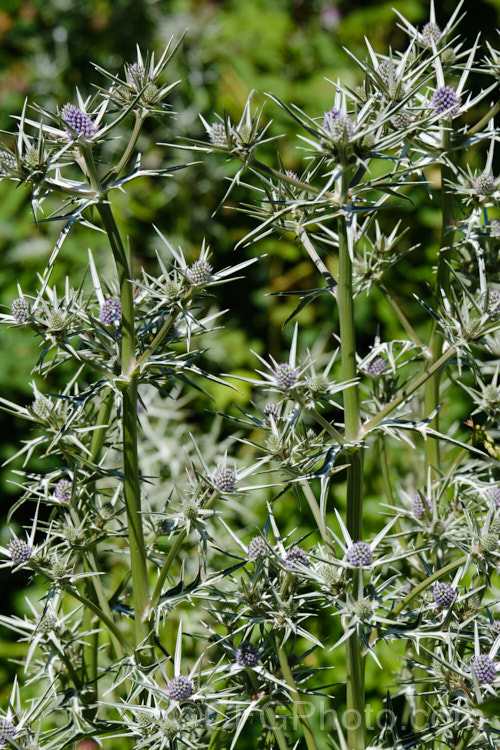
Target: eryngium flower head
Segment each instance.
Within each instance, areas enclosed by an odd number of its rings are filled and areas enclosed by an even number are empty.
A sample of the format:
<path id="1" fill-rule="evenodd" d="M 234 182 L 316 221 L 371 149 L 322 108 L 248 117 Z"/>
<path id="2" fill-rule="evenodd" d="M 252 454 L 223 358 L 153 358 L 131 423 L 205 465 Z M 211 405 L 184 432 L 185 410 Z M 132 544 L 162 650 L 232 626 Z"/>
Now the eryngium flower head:
<path id="1" fill-rule="evenodd" d="M 355 601 L 352 605 L 351 610 L 360 620 L 365 621 L 370 619 L 373 614 L 373 607 L 371 601 L 368 599 L 362 599 Z"/>
<path id="2" fill-rule="evenodd" d="M 12 560 L 16 565 L 21 564 L 29 560 L 32 553 L 32 549 L 30 545 L 25 541 L 15 538 L 9 542 L 8 551 Z"/>
<path id="3" fill-rule="evenodd" d="M 94 136 L 98 129 L 86 113 L 74 106 L 68 103 L 63 108 L 61 114 L 63 121 L 69 125 L 72 129 L 66 131 L 69 138 L 73 140 L 77 137 L 82 137 L 89 140 Z"/>
<path id="4" fill-rule="evenodd" d="M 496 507 L 500 507 L 500 486 L 494 486 L 496 487 L 492 487 L 489 491 L 489 496 L 490 498 L 494 503 Z"/>
<path id="5" fill-rule="evenodd" d="M 492 634 L 495 639 L 500 635 L 500 620 L 494 620 L 491 624 L 491 625 L 490 629 Z"/>
<path id="6" fill-rule="evenodd" d="M 231 492 L 234 490 L 237 479 L 236 469 L 230 467 L 223 467 L 216 472 L 213 477 L 213 484 L 220 492 L 227 493 Z"/>
<path id="7" fill-rule="evenodd" d="M 345 143 L 351 141 L 354 135 L 354 126 L 350 118 L 339 109 L 334 107 L 324 114 L 323 128 L 335 143 Z"/>
<path id="8" fill-rule="evenodd" d="M 436 23 L 429 21 L 424 27 L 422 31 L 421 38 L 423 43 L 427 46 L 431 47 L 433 42 L 437 44 L 441 38 L 442 33 L 439 27 Z"/>
<path id="9" fill-rule="evenodd" d="M 248 545 L 248 559 L 251 560 L 257 559 L 258 557 L 266 555 L 268 550 L 266 543 L 263 537 L 259 535 L 251 539 Z"/>
<path id="10" fill-rule="evenodd" d="M 221 122 L 216 122 L 210 126 L 210 129 L 208 133 L 210 141 L 214 145 L 221 147 L 225 147 L 228 145 L 226 131 L 225 127 Z"/>
<path id="11" fill-rule="evenodd" d="M 470 665 L 477 678 L 480 683 L 491 683 L 495 680 L 496 672 L 496 665 L 490 657 L 484 654 L 477 655 L 471 660 Z"/>
<path id="12" fill-rule="evenodd" d="M 495 192 L 496 188 L 496 180 L 490 173 L 484 172 L 472 180 L 472 186 L 476 193 L 481 196 L 487 196 L 491 195 Z"/>
<path id="13" fill-rule="evenodd" d="M 411 507 L 412 514 L 417 518 L 421 518 L 424 514 L 425 508 L 421 495 L 417 492 L 412 498 Z M 429 500 L 426 496 L 425 499 L 429 508 L 433 507 L 432 506 Z"/>
<path id="14" fill-rule="evenodd" d="M 438 580 L 433 587 L 433 594 L 434 600 L 439 607 L 449 607 L 453 602 L 457 593 L 455 588 L 449 584 Z"/>
<path id="15" fill-rule="evenodd" d="M 453 88 L 449 86 L 437 88 L 432 97 L 431 103 L 435 110 L 439 114 L 445 114 L 448 116 L 455 116 L 459 111 L 461 101 Z"/>
<path id="16" fill-rule="evenodd" d="M 317 374 L 308 379 L 307 383 L 310 390 L 314 393 L 324 393 L 328 391 L 329 381 L 327 377 L 322 374 Z"/>
<path id="17" fill-rule="evenodd" d="M 54 492 L 55 497 L 62 502 L 68 502 L 71 498 L 72 483 L 69 479 L 65 478 L 60 478 L 55 485 Z"/>
<path id="18" fill-rule="evenodd" d="M 372 551 L 370 545 L 363 541 L 357 541 L 349 548 L 348 548 L 346 553 L 348 561 L 353 567 L 370 566 L 372 559 Z"/>
<path id="19" fill-rule="evenodd" d="M 0 177 L 5 176 L 9 176 L 16 171 L 18 166 L 16 157 L 11 152 L 4 150 L 0 150 Z"/>
<path id="20" fill-rule="evenodd" d="M 500 314 L 500 291 L 497 289 L 489 289 L 487 296 L 488 300 L 488 304 L 487 311 L 490 316 L 494 317 L 498 317 Z M 480 301 L 483 306 L 486 299 L 486 294 L 482 294 L 480 300 Z"/>
<path id="21" fill-rule="evenodd" d="M 298 377 L 298 373 L 296 369 L 291 366 L 287 363 L 278 364 L 274 372 L 275 381 L 277 385 L 284 388 L 291 388 L 296 382 Z"/>
<path id="22" fill-rule="evenodd" d="M 497 550 L 499 542 L 498 537 L 494 534 L 489 533 L 482 536 L 480 540 L 481 548 L 485 553 L 489 554 L 493 554 Z"/>
<path id="23" fill-rule="evenodd" d="M 366 365 L 366 373 L 371 376 L 374 377 L 378 376 L 383 373 L 387 366 L 387 360 L 383 356 L 377 355 Z"/>
<path id="24" fill-rule="evenodd" d="M 390 121 L 394 128 L 398 130 L 402 130 L 407 128 L 411 126 L 414 121 L 414 117 L 408 112 L 404 110 L 401 110 L 392 117 Z"/>
<path id="25" fill-rule="evenodd" d="M 489 228 L 490 235 L 494 238 L 499 239 L 500 237 L 500 220 L 496 219 L 492 219 L 490 223 Z"/>
<path id="26" fill-rule="evenodd" d="M 194 691 L 194 687 L 190 678 L 184 675 L 179 675 L 167 681 L 167 691 L 170 697 L 174 700 L 180 701 L 189 698 Z"/>
<path id="27" fill-rule="evenodd" d="M 187 270 L 187 276 L 190 282 L 194 285 L 202 285 L 208 282 L 212 274 L 213 268 L 206 260 L 201 259 L 194 262 Z"/>
<path id="28" fill-rule="evenodd" d="M 27 300 L 23 297 L 20 297 L 13 300 L 10 307 L 12 316 L 15 318 L 16 322 L 20 324 L 26 324 L 29 320 L 30 310 L 30 306 Z"/>
<path id="29" fill-rule="evenodd" d="M 136 62 L 137 63 L 127 64 L 125 70 L 127 82 L 130 86 L 133 86 L 136 90 L 140 90 L 144 86 L 145 78 L 145 69 L 141 64 Z"/>
<path id="30" fill-rule="evenodd" d="M 310 563 L 309 558 L 307 554 L 302 548 L 298 547 L 294 547 L 288 551 L 284 560 L 284 564 L 286 568 L 292 569 L 298 566 L 302 566 L 309 567 Z"/>
<path id="31" fill-rule="evenodd" d="M 7 743 L 6 737 L 14 738 L 16 734 L 17 730 L 14 723 L 8 719 L 2 718 L 0 721 L 0 746 L 5 746 Z"/>
<path id="32" fill-rule="evenodd" d="M 236 661 L 238 665 L 246 667 L 253 666 L 256 664 L 259 658 L 259 653 L 257 648 L 252 644 L 248 642 L 244 642 L 236 649 Z"/>
<path id="33" fill-rule="evenodd" d="M 267 402 L 263 408 L 263 412 L 266 417 L 273 417 L 275 421 L 279 418 L 280 414 L 281 408 L 280 404 L 271 402 Z"/>
<path id="34" fill-rule="evenodd" d="M 103 324 L 119 326 L 121 324 L 122 316 L 122 312 L 120 302 L 114 299 L 108 298 L 103 303 L 100 308 L 99 315 L 99 319 Z"/>

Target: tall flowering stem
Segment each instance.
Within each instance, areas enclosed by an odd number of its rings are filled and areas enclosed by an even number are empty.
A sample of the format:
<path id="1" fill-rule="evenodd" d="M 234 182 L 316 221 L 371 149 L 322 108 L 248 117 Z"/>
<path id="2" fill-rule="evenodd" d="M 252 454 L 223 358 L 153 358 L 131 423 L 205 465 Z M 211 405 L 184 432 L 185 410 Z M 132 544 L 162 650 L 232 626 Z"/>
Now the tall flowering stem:
<path id="1" fill-rule="evenodd" d="M 115 261 L 119 280 L 122 315 L 121 377 L 124 489 L 129 535 L 130 553 L 135 619 L 135 648 L 144 647 L 150 635 L 146 621 L 146 616 L 149 610 L 149 586 L 141 507 L 141 497 L 137 442 L 137 420 L 138 376 L 135 370 L 135 323 L 133 297 L 133 283 L 131 277 L 130 265 L 109 203 L 106 198 L 98 204 L 98 210 L 107 233 Z M 150 643 L 143 660 L 149 661 L 152 656 Z"/>
<path id="2" fill-rule="evenodd" d="M 338 302 L 340 329 L 342 377 L 344 382 L 354 380 L 357 374 L 355 328 L 353 298 L 353 271 L 348 242 L 346 217 L 344 213 L 338 220 L 339 252 L 339 271 Z M 354 750 L 363 750 L 366 742 L 364 715 L 364 667 L 358 633 L 354 632 L 347 641 L 347 672 L 346 685 L 348 746 Z M 346 526 L 353 540 L 358 542 L 362 537 L 363 463 L 363 453 L 357 445 L 347 450 L 347 503 Z M 358 387 L 354 385 L 344 391 L 345 442 L 354 442 L 358 439 L 361 426 Z M 344 168 L 341 179 L 342 203 L 346 207 L 348 200 L 349 170 Z M 359 572 L 353 572 L 352 577 L 353 592 L 357 592 Z"/>

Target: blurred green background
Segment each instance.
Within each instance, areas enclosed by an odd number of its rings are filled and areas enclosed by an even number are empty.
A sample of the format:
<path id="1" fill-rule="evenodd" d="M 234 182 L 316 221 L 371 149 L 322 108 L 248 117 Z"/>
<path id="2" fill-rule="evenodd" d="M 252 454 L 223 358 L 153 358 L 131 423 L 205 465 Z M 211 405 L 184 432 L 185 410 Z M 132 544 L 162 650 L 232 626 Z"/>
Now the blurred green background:
<path id="1" fill-rule="evenodd" d="M 187 32 L 179 54 L 167 72 L 171 80 L 183 79 L 170 98 L 176 117 L 149 124 L 142 143 L 178 143 L 182 137 L 204 138 L 199 113 L 210 121 L 225 109 L 237 121 L 251 89 L 256 89 L 255 104 L 264 103 L 266 91 L 296 104 L 312 116 L 320 116 L 332 106 L 333 90 L 327 79 L 355 87 L 362 77 L 344 48 L 365 59 L 364 34 L 378 53 L 404 47 L 405 39 L 392 8 L 397 7 L 412 23 L 422 26 L 428 18 L 429 4 L 420 0 L 372 2 L 314 0 L 190 1 L 98 0 L 76 3 L 71 0 L 3 0 L 0 11 L 0 128 L 7 132 L 16 128 L 11 116 L 21 112 L 25 96 L 52 111 L 75 98 L 76 87 L 86 97 L 94 85 L 104 83 L 91 63 L 121 73 L 125 62 L 134 62 L 136 45 L 160 54 L 168 40 Z M 250 200 L 243 185 L 237 188 L 213 219 L 211 215 L 225 191 L 224 178 L 233 170 L 214 155 L 164 181 L 137 180 L 118 202 L 123 231 L 127 234 L 138 265 L 153 270 L 156 237 L 150 225 L 153 221 L 174 244 L 181 244 L 190 259 L 196 260 L 203 237 L 210 244 L 216 269 L 235 261 L 234 246 L 253 226 L 251 219 L 234 209 L 240 201 Z M 291 240 L 271 238 L 238 253 L 268 254 L 267 260 L 252 267 L 244 280 L 224 287 L 220 305 L 229 308 L 228 326 L 206 357 L 208 368 L 244 373 L 256 365 L 250 349 L 277 357 L 287 348 L 291 330 L 281 328 L 294 306 L 293 298 L 269 295 L 290 290 L 306 290 L 318 285 L 314 268 Z M 37 272 L 42 272 L 60 227 L 50 223 L 33 224 L 29 192 L 5 180 L 0 183 L 0 302 L 6 309 L 17 294 L 18 282 L 26 293 L 34 292 Z M 421 248 L 395 268 L 387 285 L 396 284 L 403 300 L 424 289 L 430 273 L 426 259 L 434 256 L 439 224 L 439 209 L 428 205 L 423 192 L 407 212 L 410 230 L 404 241 L 406 248 L 421 242 Z M 30 372 L 40 352 L 29 331 L 0 329 L 0 390 L 2 397 L 25 404 L 31 402 Z M 78 227 L 65 242 L 54 282 L 69 274 L 77 284 L 86 265 L 88 247 L 95 249 L 102 268 L 111 274 L 101 237 Z M 362 297 L 357 302 L 360 356 L 366 354 L 379 328 L 385 340 L 402 335 L 380 299 Z M 500 10 L 500 0 L 471 0 L 463 7 L 471 12 L 460 30 L 469 43 L 480 32 L 494 43 Z M 299 315 L 302 345 L 311 344 L 332 329 L 330 303 L 322 298 Z M 273 120 L 272 132 L 289 135 L 280 144 L 280 154 L 287 169 L 298 167 L 294 124 L 269 100 L 264 109 L 266 117 Z M 25 576 L 2 573 L 4 612 L 23 607 Z M 1 459 L 9 458 L 26 435 L 24 424 L 2 415 Z M 15 656 L 17 646 L 0 639 L 0 703 L 6 700 L 13 671 L 5 656 Z M 192 154 L 157 145 L 147 151 L 149 165 L 194 161 Z M 3 515 L 16 496 L 11 473 L 3 471 Z M 444 22 L 457 3 L 444 0 L 438 3 L 438 22 Z M 226 409 L 235 396 L 228 391 L 215 390 L 217 408 Z M 423 330 L 427 324 L 420 307 L 412 309 Z M 370 672 L 368 691 L 376 690 L 376 672 Z M 10 535 L 4 526 L 0 542 L 5 545 Z M 45 390 L 57 389 L 57 382 L 47 382 Z M 244 390 L 240 403 L 244 405 L 248 395 Z"/>

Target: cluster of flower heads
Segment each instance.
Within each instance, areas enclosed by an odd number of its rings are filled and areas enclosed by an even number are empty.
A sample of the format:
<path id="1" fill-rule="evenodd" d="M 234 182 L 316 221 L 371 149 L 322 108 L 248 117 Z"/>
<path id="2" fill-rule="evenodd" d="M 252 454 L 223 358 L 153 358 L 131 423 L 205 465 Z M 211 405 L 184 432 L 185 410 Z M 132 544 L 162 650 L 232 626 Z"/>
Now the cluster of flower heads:
<path id="1" fill-rule="evenodd" d="M 22 564 L 28 561 L 32 554 L 32 549 L 28 542 L 15 538 L 9 542 L 8 549 L 11 559 L 14 564 Z"/>
<path id="2" fill-rule="evenodd" d="M 107 298 L 102 304 L 99 311 L 99 320 L 105 325 L 109 326 L 113 325 L 118 327 L 121 323 L 122 317 L 122 312 L 120 303 L 117 299 Z"/>
<path id="3" fill-rule="evenodd" d="M 192 680 L 185 675 L 178 675 L 173 678 L 168 680 L 167 685 L 167 693 L 173 700 L 180 701 L 188 699 L 194 693 L 194 686 Z"/>
<path id="4" fill-rule="evenodd" d="M 334 143 L 342 144 L 352 141 L 355 132 L 354 125 L 349 116 L 342 112 L 339 108 L 334 107 L 325 113 L 323 121 L 323 128 Z"/>
<path id="5" fill-rule="evenodd" d="M 458 591 L 450 584 L 438 580 L 433 587 L 433 595 L 435 603 L 440 607 L 449 607 L 454 601 Z"/>
<path id="6" fill-rule="evenodd" d="M 453 117 L 459 113 L 461 102 L 460 98 L 452 87 L 448 86 L 444 86 L 437 89 L 432 96 L 431 103 L 437 114 Z"/>
<path id="7" fill-rule="evenodd" d="M 357 541 L 348 548 L 346 552 L 347 559 L 350 564 L 355 567 L 370 566 L 372 561 L 372 551 L 371 547 L 367 542 L 361 541 Z"/>
<path id="8" fill-rule="evenodd" d="M 470 663 L 471 668 L 480 683 L 485 684 L 489 684 L 495 681 L 496 675 L 496 664 L 487 654 L 480 654 L 473 657 Z"/>

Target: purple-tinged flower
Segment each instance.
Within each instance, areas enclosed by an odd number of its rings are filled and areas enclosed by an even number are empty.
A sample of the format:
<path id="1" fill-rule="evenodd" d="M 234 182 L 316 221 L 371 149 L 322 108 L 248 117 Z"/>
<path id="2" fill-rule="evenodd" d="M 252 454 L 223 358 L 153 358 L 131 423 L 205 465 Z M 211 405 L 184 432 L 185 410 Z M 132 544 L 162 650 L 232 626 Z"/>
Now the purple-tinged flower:
<path id="1" fill-rule="evenodd" d="M 213 268 L 206 260 L 201 259 L 194 262 L 187 270 L 187 276 L 189 280 L 193 285 L 200 286 L 207 283 L 210 279 L 212 274 Z"/>
<path id="2" fill-rule="evenodd" d="M 89 140 L 94 136 L 97 131 L 97 127 L 86 113 L 74 106 L 68 103 L 62 109 L 61 114 L 63 121 L 69 125 L 72 130 L 66 130 L 68 137 L 72 140 L 79 137 Z"/>
<path id="3" fill-rule="evenodd" d="M 17 565 L 27 562 L 30 558 L 32 553 L 32 549 L 28 542 L 15 538 L 9 542 L 8 549 L 12 562 Z"/>
<path id="4" fill-rule="evenodd" d="M 470 663 L 472 669 L 480 683 L 484 684 L 494 682 L 496 675 L 496 665 L 490 657 L 484 654 L 473 657 Z"/>
<path id="5" fill-rule="evenodd" d="M 363 541 L 356 541 L 351 547 L 347 549 L 346 553 L 348 561 L 353 567 L 369 566 L 372 561 L 372 551 L 370 545 Z"/>
<path id="6" fill-rule="evenodd" d="M 263 412 L 266 417 L 272 417 L 276 421 L 280 416 L 281 408 L 280 404 L 272 402 L 267 402 L 263 408 Z"/>
<path id="7" fill-rule="evenodd" d="M 491 633 L 495 639 L 500 635 L 500 620 L 494 620 L 491 624 L 490 628 L 491 632 Z"/>
<path id="8" fill-rule="evenodd" d="M 13 300 L 10 307 L 12 316 L 15 318 L 16 322 L 20 324 L 26 324 L 29 320 L 30 310 L 30 306 L 27 300 L 23 297 L 20 297 Z"/>
<path id="9" fill-rule="evenodd" d="M 213 484 L 221 493 L 229 493 L 234 491 L 237 478 L 237 474 L 235 469 L 231 467 L 223 467 L 216 472 L 213 477 Z"/>
<path id="10" fill-rule="evenodd" d="M 139 90 L 144 86 L 145 78 L 145 70 L 142 64 L 135 62 L 137 63 L 127 64 L 125 68 L 127 83 L 135 88 Z"/>
<path id="11" fill-rule="evenodd" d="M 460 98 L 452 87 L 448 86 L 437 88 L 432 97 L 431 103 L 437 113 L 441 115 L 447 114 L 445 115 L 452 117 L 458 114 L 461 102 Z"/>
<path id="12" fill-rule="evenodd" d="M 346 143 L 352 140 L 354 133 L 354 126 L 350 118 L 339 109 L 334 107 L 325 113 L 323 121 L 323 128 L 335 143 Z"/>
<path id="13" fill-rule="evenodd" d="M 257 662 L 259 658 L 259 651 L 254 645 L 249 642 L 244 642 L 236 649 L 236 661 L 238 665 L 246 667 L 254 666 Z"/>
<path id="14" fill-rule="evenodd" d="M 421 518 L 425 511 L 425 507 L 421 495 L 418 491 L 412 498 L 411 507 L 412 514 L 417 518 Z M 432 509 L 432 504 L 428 497 L 424 496 L 426 502 L 429 509 Z"/>
<path id="15" fill-rule="evenodd" d="M 456 596 L 457 592 L 455 588 L 449 584 L 438 580 L 433 587 L 433 594 L 434 600 L 439 607 L 450 607 Z"/>
<path id="16" fill-rule="evenodd" d="M 63 502 L 67 502 L 71 499 L 72 489 L 72 481 L 66 478 L 60 478 L 55 485 L 54 491 L 54 495 L 59 501 Z"/>
<path id="17" fill-rule="evenodd" d="M 105 325 L 113 325 L 118 326 L 121 324 L 122 314 L 121 306 L 119 301 L 111 298 L 107 298 L 100 307 L 99 316 L 99 320 Z"/>
<path id="18" fill-rule="evenodd" d="M 282 363 L 277 365 L 274 374 L 275 380 L 277 385 L 283 388 L 290 388 L 296 383 L 298 376 L 297 370 L 287 363 Z"/>
<path id="19" fill-rule="evenodd" d="M 249 560 L 254 560 L 258 558 L 267 554 L 268 548 L 264 538 L 260 535 L 251 539 L 248 545 L 248 552 L 247 552 Z"/>
<path id="20" fill-rule="evenodd" d="M 500 486 L 494 486 L 496 487 L 492 487 L 489 491 L 489 497 L 494 503 L 496 507 L 500 507 Z"/>
<path id="21" fill-rule="evenodd" d="M 435 22 L 429 21 L 423 28 L 421 36 L 422 41 L 426 46 L 431 47 L 432 43 L 437 44 L 441 38 L 442 33 L 439 27 Z"/>
<path id="22" fill-rule="evenodd" d="M 193 683 L 190 678 L 184 675 L 179 675 L 167 681 L 167 692 L 172 699 L 178 701 L 184 700 L 190 697 L 194 691 Z"/>
<path id="23" fill-rule="evenodd" d="M 284 564 L 286 568 L 292 569 L 298 566 L 310 567 L 310 563 L 309 558 L 306 552 L 300 547 L 296 546 L 287 552 L 286 556 L 284 559 Z"/>
<path id="24" fill-rule="evenodd" d="M 387 361 L 382 355 L 378 355 L 371 359 L 367 364 L 365 369 L 367 374 L 373 377 L 377 377 L 383 373 L 387 367 Z"/>
<path id="25" fill-rule="evenodd" d="M 5 746 L 7 743 L 6 737 L 14 738 L 17 732 L 17 729 L 14 723 L 8 719 L 4 718 L 0 718 L 0 746 Z"/>

